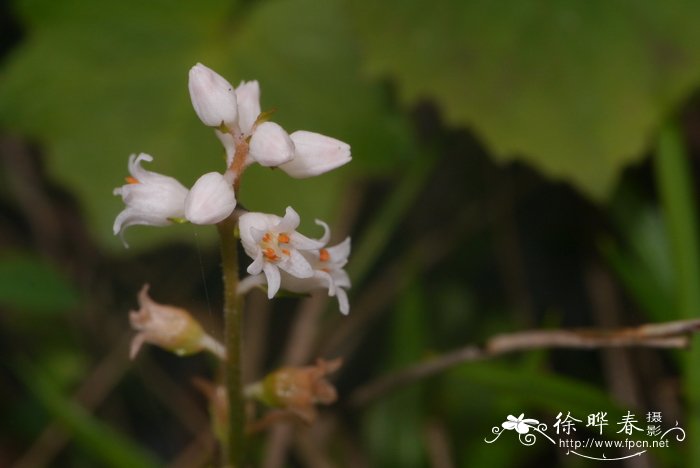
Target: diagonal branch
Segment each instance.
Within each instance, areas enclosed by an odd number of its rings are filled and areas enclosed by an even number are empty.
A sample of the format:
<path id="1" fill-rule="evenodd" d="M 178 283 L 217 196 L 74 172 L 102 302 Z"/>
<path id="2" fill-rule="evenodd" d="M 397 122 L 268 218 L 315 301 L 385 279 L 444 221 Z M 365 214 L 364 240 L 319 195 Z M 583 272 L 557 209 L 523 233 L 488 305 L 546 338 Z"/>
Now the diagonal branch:
<path id="1" fill-rule="evenodd" d="M 692 319 L 660 323 L 648 324 L 636 327 L 612 329 L 534 330 L 498 335 L 491 338 L 483 345 L 470 345 L 404 368 L 375 380 L 360 387 L 349 398 L 349 404 L 354 407 L 360 407 L 393 390 L 423 378 L 429 377 L 462 363 L 487 359 L 511 352 L 545 348 L 567 348 L 590 349 L 622 347 L 684 348 L 690 345 L 690 335 L 700 329 L 700 319 Z"/>

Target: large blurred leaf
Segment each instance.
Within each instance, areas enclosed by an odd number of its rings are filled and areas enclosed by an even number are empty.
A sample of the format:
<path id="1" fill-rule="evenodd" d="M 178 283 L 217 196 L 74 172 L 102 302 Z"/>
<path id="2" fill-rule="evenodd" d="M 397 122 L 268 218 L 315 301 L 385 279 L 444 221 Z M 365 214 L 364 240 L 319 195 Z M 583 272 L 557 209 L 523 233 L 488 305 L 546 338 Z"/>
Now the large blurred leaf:
<path id="1" fill-rule="evenodd" d="M 375 76 L 389 75 L 397 81 L 402 97 L 409 103 L 421 98 L 435 99 L 451 124 L 472 127 L 500 160 L 523 159 L 550 175 L 570 181 L 593 198 L 601 199 L 609 193 L 622 166 L 640 157 L 650 137 L 667 111 L 695 87 L 700 77 L 700 3 L 685 0 L 655 1 L 597 0 L 570 2 L 554 0 L 436 0 L 428 3 L 415 0 L 364 1 L 353 2 L 359 33 L 364 41 L 368 71 Z"/>
<path id="2" fill-rule="evenodd" d="M 407 133 L 401 120 L 385 111 L 383 91 L 358 77 L 359 57 L 344 14 L 335 0 L 318 4 L 308 0 L 270 1 L 238 8 L 226 0 L 188 2 L 109 0 L 102 2 L 23 0 L 15 2 L 27 29 L 27 39 L 11 56 L 0 78 L 0 125 L 31 135 L 46 145 L 51 173 L 78 194 L 98 235 L 116 244 L 111 235 L 111 223 L 123 205 L 110 191 L 123 182 L 128 154 L 141 151 L 154 154 L 153 170 L 175 176 L 189 186 L 205 171 L 222 170 L 222 150 L 211 130 L 202 126 L 192 110 L 187 91 L 187 70 L 199 60 L 227 76 L 234 83 L 241 79 L 259 79 L 263 93 L 263 108 L 279 108 L 274 118 L 291 130 L 301 128 L 328 133 L 353 145 L 354 168 L 387 169 L 407 146 Z M 241 201 L 249 208 L 280 212 L 291 204 L 306 218 L 328 218 L 342 188 L 341 178 L 353 171 L 346 167 L 338 172 L 307 181 L 296 181 L 285 177 L 269 178 L 266 171 L 255 171 L 244 180 Z M 142 232 L 191 237 L 191 230 L 183 227 L 164 230 L 136 228 L 126 236 L 132 241 Z"/>

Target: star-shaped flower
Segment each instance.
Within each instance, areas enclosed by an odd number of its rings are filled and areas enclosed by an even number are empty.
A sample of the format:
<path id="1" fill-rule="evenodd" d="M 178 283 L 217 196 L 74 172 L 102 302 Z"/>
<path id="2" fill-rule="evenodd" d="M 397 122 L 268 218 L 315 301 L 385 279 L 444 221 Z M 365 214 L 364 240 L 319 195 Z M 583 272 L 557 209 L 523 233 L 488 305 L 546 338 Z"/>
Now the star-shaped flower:
<path id="1" fill-rule="evenodd" d="M 314 269 L 302 252 L 321 249 L 328 242 L 329 232 L 326 224 L 317 220 L 317 224 L 323 226 L 325 231 L 323 236 L 318 240 L 311 239 L 297 232 L 300 221 L 298 214 L 289 206 L 283 218 L 270 214 L 257 213 L 253 212 L 242 215 L 239 220 L 239 229 L 242 243 L 245 251 L 254 260 L 246 270 L 252 275 L 257 275 L 264 271 L 268 286 L 268 297 L 272 298 L 279 289 L 281 280 L 280 269 L 295 278 L 309 278 L 314 276 Z"/>

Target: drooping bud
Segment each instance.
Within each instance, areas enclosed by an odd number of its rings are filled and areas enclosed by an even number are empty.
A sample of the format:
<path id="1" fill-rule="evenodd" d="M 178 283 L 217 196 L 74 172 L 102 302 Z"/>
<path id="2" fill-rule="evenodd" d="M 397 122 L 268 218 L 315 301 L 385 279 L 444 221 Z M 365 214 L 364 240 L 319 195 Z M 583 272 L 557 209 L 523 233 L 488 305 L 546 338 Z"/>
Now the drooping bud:
<path id="1" fill-rule="evenodd" d="M 159 304 L 151 299 L 148 294 L 149 285 L 145 284 L 138 294 L 139 310 L 130 312 L 129 318 L 132 326 L 139 332 L 132 340 L 130 352 L 131 359 L 135 357 L 143 343 L 147 342 L 182 356 L 198 353 L 203 350 L 207 350 L 221 358 L 225 358 L 225 352 L 222 345 L 205 333 L 200 324 L 184 309 L 168 305 Z"/>
<path id="2" fill-rule="evenodd" d="M 281 126 L 273 122 L 263 122 L 257 126 L 251 138 L 249 146 L 249 156 L 254 160 L 263 166 L 270 167 L 276 167 L 291 161 L 295 153 L 295 147 L 293 142 L 290 137 Z"/>
<path id="3" fill-rule="evenodd" d="M 266 376 L 262 383 L 259 393 L 254 396 L 269 406 L 284 408 L 293 412 L 310 424 L 316 417 L 315 405 L 320 404 L 329 405 L 337 400 L 337 392 L 335 388 L 325 377 L 339 369 L 343 363 L 341 358 L 330 361 L 318 359 L 315 366 L 282 368 Z"/>
<path id="4" fill-rule="evenodd" d="M 204 65 L 199 63 L 190 69 L 188 85 L 193 106 L 200 119 L 206 126 L 219 128 L 222 124 L 229 128 L 233 128 L 236 124 L 238 115 L 236 95 L 234 88 L 227 80 L 217 73 Z"/>
<path id="5" fill-rule="evenodd" d="M 349 145 L 339 140 L 313 132 L 303 131 L 296 131 L 289 136 L 294 143 L 295 149 L 294 159 L 280 166 L 281 169 L 294 178 L 305 178 L 315 176 L 330 171 L 347 163 L 352 159 Z"/>
<path id="6" fill-rule="evenodd" d="M 231 184 L 224 175 L 217 172 L 212 172 L 203 175 L 196 181 L 185 200 L 185 216 L 191 223 L 202 225 L 215 224 L 221 221 L 230 215 L 233 211 L 236 205 L 236 200 L 235 193 Z"/>

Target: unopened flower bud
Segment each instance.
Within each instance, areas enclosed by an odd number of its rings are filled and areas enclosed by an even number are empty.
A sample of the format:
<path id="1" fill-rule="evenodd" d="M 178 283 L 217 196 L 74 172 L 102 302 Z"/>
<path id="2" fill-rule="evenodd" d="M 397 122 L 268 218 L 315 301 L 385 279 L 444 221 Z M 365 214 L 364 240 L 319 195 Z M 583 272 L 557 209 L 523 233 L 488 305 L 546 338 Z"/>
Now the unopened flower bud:
<path id="1" fill-rule="evenodd" d="M 199 118 L 206 126 L 218 128 L 222 124 L 231 129 L 235 124 L 238 116 L 236 94 L 232 85 L 224 78 L 206 66 L 199 63 L 190 69 L 189 76 L 189 88 L 192 104 Z"/>
<path id="2" fill-rule="evenodd" d="M 236 206 L 236 199 L 234 191 L 230 181 L 222 174 L 216 172 L 212 172 L 203 175 L 196 181 L 185 200 L 185 216 L 191 223 L 202 225 L 215 224 L 221 221 L 230 215 Z"/>
<path id="3" fill-rule="evenodd" d="M 282 368 L 266 376 L 262 383 L 261 390 L 257 397 L 269 406 L 285 408 L 293 412 L 308 422 L 312 422 L 316 415 L 315 404 L 331 404 L 337 400 L 337 392 L 334 386 L 324 377 L 336 371 L 342 364 L 342 359 L 336 359 L 329 362 L 319 358 L 315 366 Z"/>
<path id="4" fill-rule="evenodd" d="M 148 294 L 149 285 L 145 284 L 139 293 L 138 300 L 140 307 L 138 311 L 131 311 L 129 317 L 132 327 L 138 331 L 131 344 L 130 357 L 134 358 L 145 341 L 181 356 L 197 353 L 203 350 L 208 350 L 220 357 L 224 358 L 225 353 L 221 344 L 205 333 L 200 324 L 184 309 L 168 305 L 159 304 L 152 300 Z"/>
<path id="5" fill-rule="evenodd" d="M 260 103 L 260 89 L 257 81 L 250 81 L 248 82 L 241 82 L 235 90 L 239 113 L 239 124 L 242 133 L 247 134 L 251 133 L 253 125 L 261 112 Z"/>
<path id="6" fill-rule="evenodd" d="M 254 160 L 263 166 L 270 167 L 274 167 L 279 166 L 290 161 L 294 158 L 295 150 L 294 144 L 290 137 L 281 126 L 273 122 L 263 122 L 257 126 L 251 138 L 249 146 L 249 156 Z"/>
<path id="7" fill-rule="evenodd" d="M 339 140 L 313 132 L 303 131 L 296 131 L 289 136 L 294 143 L 295 150 L 294 159 L 280 166 L 281 169 L 294 178 L 305 178 L 315 176 L 327 172 L 345 164 L 352 159 L 349 145 Z"/>

